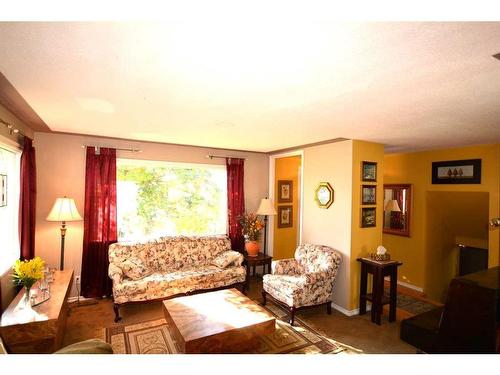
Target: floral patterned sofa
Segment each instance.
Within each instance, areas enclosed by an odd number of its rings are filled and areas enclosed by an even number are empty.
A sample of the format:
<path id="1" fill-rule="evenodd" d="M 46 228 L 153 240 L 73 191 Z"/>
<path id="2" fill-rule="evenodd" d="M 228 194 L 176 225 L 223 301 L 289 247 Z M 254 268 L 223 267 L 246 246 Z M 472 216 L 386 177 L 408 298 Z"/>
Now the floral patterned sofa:
<path id="1" fill-rule="evenodd" d="M 164 237 L 144 243 L 116 243 L 109 246 L 109 276 L 112 280 L 115 317 L 115 322 L 121 319 L 119 315 L 119 305 L 130 303 L 164 299 L 206 290 L 239 286 L 244 289 L 244 283 L 246 274 L 245 268 L 241 265 L 244 259 L 242 254 L 231 250 L 231 244 L 228 236 L 185 237 L 181 236 L 177 237 Z"/>
<path id="2" fill-rule="evenodd" d="M 293 325 L 296 310 L 303 307 L 326 304 L 328 314 L 331 314 L 331 307 L 333 283 L 341 263 L 341 253 L 327 246 L 308 244 L 303 244 L 296 249 L 294 259 L 285 259 L 272 262 L 272 274 L 264 275 L 262 296 L 265 304 L 267 295 L 271 296 L 276 302 L 287 307 L 290 312 L 290 324 Z"/>

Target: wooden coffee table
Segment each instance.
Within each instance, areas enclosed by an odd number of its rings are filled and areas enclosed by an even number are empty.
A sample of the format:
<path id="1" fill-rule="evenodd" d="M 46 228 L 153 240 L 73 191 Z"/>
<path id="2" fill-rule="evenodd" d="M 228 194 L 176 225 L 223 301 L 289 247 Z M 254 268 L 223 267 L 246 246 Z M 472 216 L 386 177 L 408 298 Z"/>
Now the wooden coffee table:
<path id="1" fill-rule="evenodd" d="M 184 353 L 243 353 L 253 349 L 258 343 L 258 336 L 275 332 L 275 318 L 266 310 L 234 288 L 170 299 L 163 302 L 165 317 L 172 332 L 178 344 L 180 351 Z"/>

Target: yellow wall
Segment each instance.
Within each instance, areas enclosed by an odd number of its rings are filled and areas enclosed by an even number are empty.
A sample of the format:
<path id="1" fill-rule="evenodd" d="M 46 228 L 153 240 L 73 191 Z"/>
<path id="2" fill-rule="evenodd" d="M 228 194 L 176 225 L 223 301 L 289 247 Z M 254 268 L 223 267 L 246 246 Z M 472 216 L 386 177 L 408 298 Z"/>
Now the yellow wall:
<path id="1" fill-rule="evenodd" d="M 350 310 L 357 308 L 359 303 L 360 264 L 355 260 L 359 257 L 367 256 L 369 253 L 374 252 L 378 246 L 382 244 L 383 206 L 384 146 L 380 144 L 355 140 L 354 139 L 352 156 L 353 160 L 352 165 L 352 211 L 351 228 L 350 287 Z M 376 183 L 366 182 L 362 182 L 361 177 L 362 161 L 366 161 L 377 162 L 377 179 Z M 376 206 L 372 205 L 361 205 L 361 184 L 373 185 L 377 185 L 376 202 Z M 366 228 L 361 228 L 360 224 L 361 216 L 361 207 L 376 207 L 376 227 Z"/>
<path id="2" fill-rule="evenodd" d="M 499 191 L 500 187 L 500 144 L 494 145 L 485 145 L 432 151 L 386 155 L 384 159 L 384 183 L 403 183 L 412 184 L 412 193 L 413 197 L 410 230 L 410 237 L 405 237 L 387 234 L 383 234 L 383 244 L 389 251 L 394 259 L 402 260 L 403 264 L 399 270 L 398 279 L 409 284 L 425 289 L 426 268 L 431 260 L 427 260 L 426 250 L 426 221 L 427 217 L 426 198 L 426 193 L 430 191 L 453 192 L 489 192 L 489 218 L 498 217 L 500 209 Z M 431 169 L 433 161 L 461 160 L 463 159 L 482 159 L 482 177 L 481 184 L 459 185 L 431 185 Z M 488 234 L 489 246 L 489 266 L 491 267 L 499 264 L 500 239 L 498 229 L 490 230 Z"/>
<path id="3" fill-rule="evenodd" d="M 278 213 L 278 206 L 293 205 L 293 226 L 289 228 L 278 228 L 278 217 L 274 221 L 274 240 L 273 255 L 274 259 L 280 259 L 293 258 L 297 243 L 299 216 L 299 198 L 300 194 L 299 175 L 299 171 L 301 164 L 301 156 L 292 156 L 288 157 L 278 158 L 275 161 L 275 208 Z M 293 203 L 278 203 L 278 180 L 289 180 L 293 181 Z"/>

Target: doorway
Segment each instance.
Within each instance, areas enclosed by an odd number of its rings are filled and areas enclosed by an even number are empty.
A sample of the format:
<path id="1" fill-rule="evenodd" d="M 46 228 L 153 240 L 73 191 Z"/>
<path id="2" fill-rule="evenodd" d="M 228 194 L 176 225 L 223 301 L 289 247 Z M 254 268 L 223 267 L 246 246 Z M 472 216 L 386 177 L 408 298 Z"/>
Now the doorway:
<path id="1" fill-rule="evenodd" d="M 487 257 L 484 263 L 484 254 L 488 254 L 489 193 L 483 192 L 427 192 L 426 207 L 426 228 L 425 281 L 424 290 L 429 299 L 441 302 L 445 301 L 447 289 L 451 279 L 459 276 L 468 270 L 477 271 L 479 267 L 487 266 Z"/>
<path id="2" fill-rule="evenodd" d="M 301 226 L 301 213 L 302 209 L 301 205 L 302 185 L 302 153 L 279 155 L 271 158 L 271 176 L 270 180 L 273 186 L 270 186 L 271 195 L 277 214 L 273 219 L 271 223 L 270 246 L 272 253 L 274 259 L 280 259 L 293 258 L 296 249 L 300 242 Z"/>

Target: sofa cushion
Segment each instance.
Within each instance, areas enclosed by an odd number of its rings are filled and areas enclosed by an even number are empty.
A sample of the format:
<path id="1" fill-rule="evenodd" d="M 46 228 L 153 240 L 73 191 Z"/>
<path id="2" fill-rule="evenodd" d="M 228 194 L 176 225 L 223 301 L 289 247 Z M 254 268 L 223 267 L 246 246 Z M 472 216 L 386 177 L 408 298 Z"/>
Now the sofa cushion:
<path id="1" fill-rule="evenodd" d="M 238 266 L 241 265 L 243 258 L 242 254 L 236 251 L 225 251 L 216 256 L 211 262 L 211 264 L 216 266 L 220 268 L 225 268 L 230 265 L 234 265 Z"/>
<path id="2" fill-rule="evenodd" d="M 119 304 L 132 301 L 142 301 L 167 298 L 174 295 L 186 293 L 198 290 L 220 288 L 245 281 L 246 273 L 245 268 L 241 266 L 235 267 L 230 267 L 222 269 L 213 265 L 205 265 L 164 273 L 157 272 L 138 280 L 124 279 L 122 283 L 113 286 L 114 302 Z"/>
<path id="3" fill-rule="evenodd" d="M 120 268 L 121 268 L 125 276 L 133 280 L 139 280 L 143 278 L 152 274 L 154 272 L 149 268 L 148 268 L 140 258 L 136 257 L 131 257 L 120 264 Z"/>

